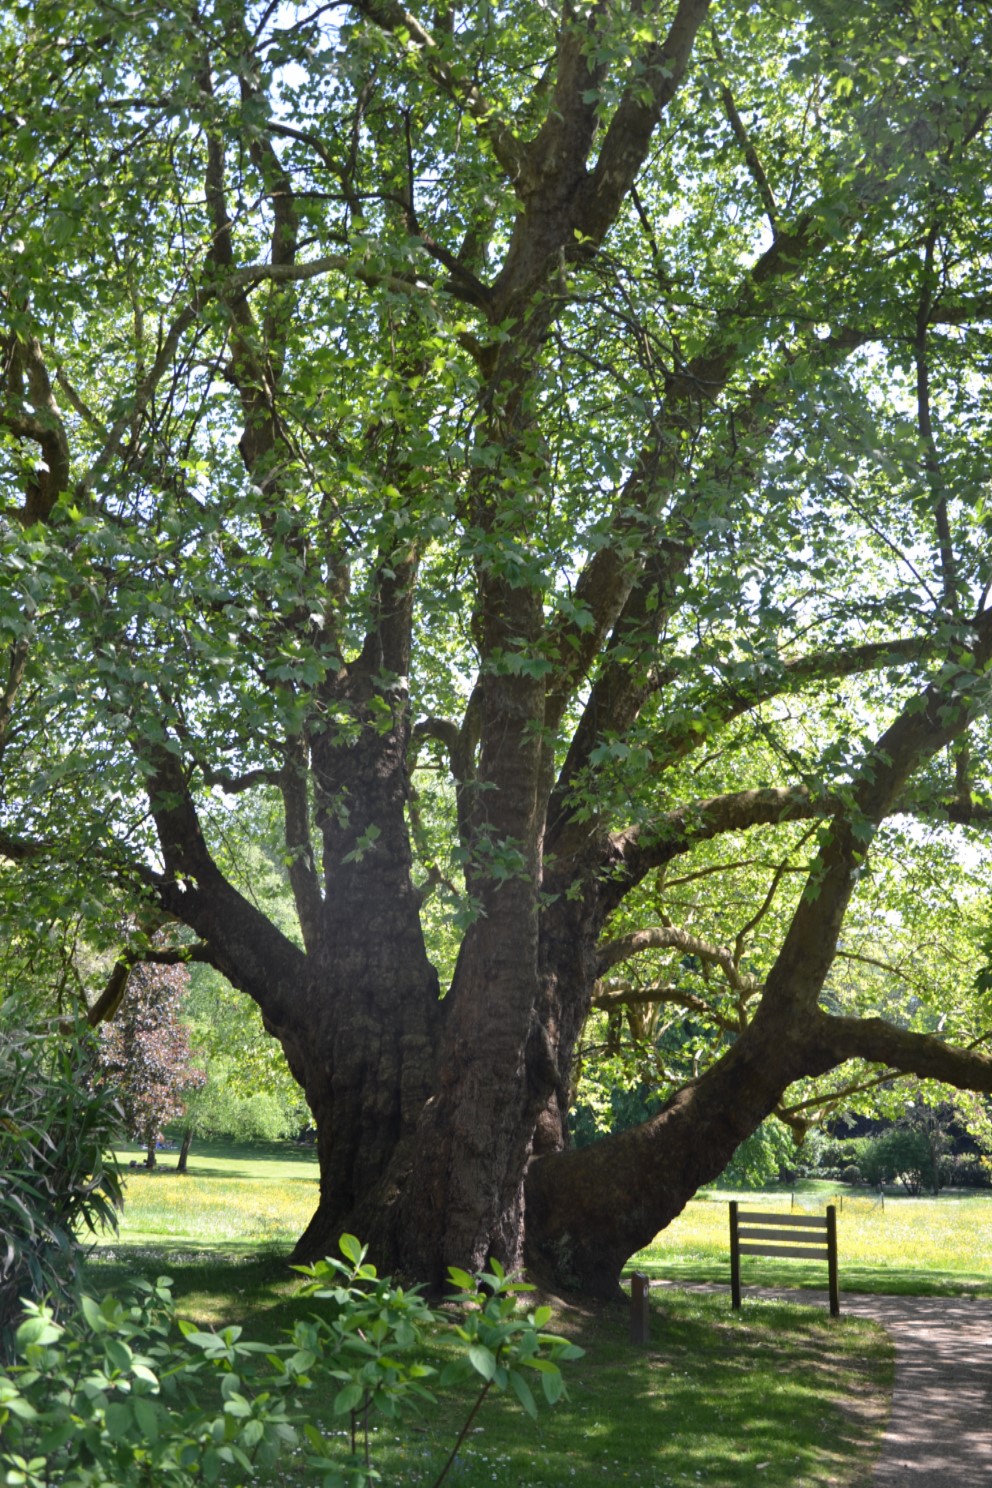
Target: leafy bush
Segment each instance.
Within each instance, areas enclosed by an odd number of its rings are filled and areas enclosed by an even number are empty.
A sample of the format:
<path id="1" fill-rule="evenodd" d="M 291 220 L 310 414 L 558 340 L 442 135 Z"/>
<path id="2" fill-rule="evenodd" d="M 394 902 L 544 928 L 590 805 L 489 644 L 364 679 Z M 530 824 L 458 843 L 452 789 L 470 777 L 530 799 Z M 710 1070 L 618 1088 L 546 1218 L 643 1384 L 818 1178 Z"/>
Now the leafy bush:
<path id="1" fill-rule="evenodd" d="M 530 1415 L 537 1411 L 526 1373 L 541 1380 L 545 1397 L 552 1404 L 564 1391 L 558 1362 L 582 1351 L 543 1331 L 550 1309 L 521 1315 L 516 1302 L 521 1288 L 498 1269 L 478 1279 L 452 1271 L 463 1316 L 455 1321 L 429 1308 L 417 1289 L 406 1291 L 379 1277 L 354 1237 L 344 1236 L 340 1245 L 347 1261 L 326 1260 L 304 1270 L 308 1293 L 325 1304 L 320 1313 L 296 1323 L 279 1345 L 248 1341 L 237 1326 L 210 1333 L 175 1317 L 168 1278 L 141 1284 L 131 1300 L 81 1298 L 79 1310 L 62 1325 L 47 1304 L 31 1304 L 15 1338 L 19 1361 L 0 1377 L 0 1486 L 6 1488 L 43 1488 L 56 1481 L 64 1488 L 189 1488 L 223 1479 L 226 1485 L 244 1485 L 289 1449 L 302 1448 L 309 1478 L 328 1488 L 364 1488 L 379 1477 L 370 1459 L 369 1422 L 373 1412 L 395 1419 L 410 1402 L 434 1399 L 426 1383 L 435 1372 L 420 1359 L 427 1330 L 453 1329 L 463 1355 L 441 1375 L 442 1384 L 466 1374 L 479 1382 L 465 1424 L 434 1484 L 441 1484 L 476 1413 L 489 1390 L 510 1387 Z M 302 1397 L 320 1379 L 335 1385 L 329 1430 L 302 1412 Z"/>
<path id="2" fill-rule="evenodd" d="M 52 1315 L 75 1287 L 82 1231 L 116 1225 L 116 1213 L 121 1201 L 121 1183 L 115 1161 L 106 1154 L 122 1134 L 122 1113 L 112 1093 L 94 1082 L 97 1065 L 94 1039 L 85 1022 L 68 1027 L 38 1022 L 18 997 L 0 1003 L 0 1237 L 0 1358 L 9 1352 L 13 1327 L 21 1313 L 21 1299 L 52 1298 Z"/>
<path id="3" fill-rule="evenodd" d="M 957 1187 L 980 1188 L 992 1188 L 992 1161 L 977 1155 L 963 1154 L 944 1159 L 942 1165 L 943 1178 L 946 1183 Z"/>
<path id="4" fill-rule="evenodd" d="M 781 1122 L 773 1118 L 764 1122 L 739 1145 L 732 1159 L 718 1180 L 722 1187 L 756 1190 L 778 1180 L 782 1169 L 794 1163 L 796 1149 L 791 1135 Z"/>
<path id="5" fill-rule="evenodd" d="M 840 1170 L 840 1175 L 841 1181 L 850 1184 L 857 1184 L 861 1182 L 863 1177 L 861 1169 L 857 1164 L 848 1164 Z"/>
<path id="6" fill-rule="evenodd" d="M 896 1126 L 876 1137 L 859 1139 L 856 1143 L 859 1167 L 865 1180 L 873 1186 L 897 1180 L 912 1194 L 918 1195 L 925 1187 L 936 1193 L 941 1185 L 940 1165 L 924 1132 L 916 1128 Z"/>

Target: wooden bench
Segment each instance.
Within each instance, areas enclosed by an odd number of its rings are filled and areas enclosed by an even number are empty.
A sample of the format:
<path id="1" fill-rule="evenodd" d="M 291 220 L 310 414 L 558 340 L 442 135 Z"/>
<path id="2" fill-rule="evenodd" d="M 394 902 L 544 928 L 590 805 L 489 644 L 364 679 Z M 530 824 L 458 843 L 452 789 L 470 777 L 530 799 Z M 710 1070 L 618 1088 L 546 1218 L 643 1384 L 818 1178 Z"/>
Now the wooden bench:
<path id="1" fill-rule="evenodd" d="M 809 1258 L 826 1261 L 828 1268 L 828 1280 L 831 1316 L 840 1316 L 835 1205 L 828 1206 L 824 1216 L 804 1216 L 740 1210 L 738 1201 L 730 1201 L 730 1246 L 732 1305 L 735 1310 L 741 1308 L 740 1255 L 786 1258 Z"/>

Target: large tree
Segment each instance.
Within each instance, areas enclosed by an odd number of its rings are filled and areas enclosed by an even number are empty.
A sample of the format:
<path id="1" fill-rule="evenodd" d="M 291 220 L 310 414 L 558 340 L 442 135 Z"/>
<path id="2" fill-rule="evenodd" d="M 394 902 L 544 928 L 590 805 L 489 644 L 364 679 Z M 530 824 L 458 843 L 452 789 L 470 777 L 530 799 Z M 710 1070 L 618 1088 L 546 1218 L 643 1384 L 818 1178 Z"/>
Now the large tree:
<path id="1" fill-rule="evenodd" d="M 97 1013 L 112 1005 L 159 923 L 181 921 L 201 957 L 255 1001 L 304 1091 L 318 1129 L 322 1196 L 297 1256 L 324 1253 L 345 1226 L 369 1239 L 379 1260 L 431 1279 L 494 1256 L 563 1284 L 609 1294 L 627 1256 L 668 1222 L 799 1081 L 859 1062 L 992 1091 L 986 999 L 923 1023 L 853 1013 L 831 979 L 846 915 L 894 929 L 876 888 L 897 838 L 905 876 L 938 835 L 986 821 L 992 616 L 987 477 L 992 12 L 942 0 L 804 0 L 441 4 L 414 12 L 391 0 L 335 6 L 180 0 L 177 4 L 25 1 L 4 13 L 0 170 L 3 542 L 3 885 L 24 907 L 56 877 L 61 903 L 131 894 L 146 940 L 126 947 Z M 593 1003 L 625 995 L 614 971 L 653 956 L 653 999 L 712 1029 L 718 1044 L 648 1123 L 574 1151 L 563 1134 L 576 1045 Z M 222 818 L 233 796 L 276 796 L 299 933 L 280 930 L 230 865 Z M 684 885 L 725 872 L 724 923 L 703 934 Z M 443 907 L 460 946 L 442 987 L 424 937 Z"/>

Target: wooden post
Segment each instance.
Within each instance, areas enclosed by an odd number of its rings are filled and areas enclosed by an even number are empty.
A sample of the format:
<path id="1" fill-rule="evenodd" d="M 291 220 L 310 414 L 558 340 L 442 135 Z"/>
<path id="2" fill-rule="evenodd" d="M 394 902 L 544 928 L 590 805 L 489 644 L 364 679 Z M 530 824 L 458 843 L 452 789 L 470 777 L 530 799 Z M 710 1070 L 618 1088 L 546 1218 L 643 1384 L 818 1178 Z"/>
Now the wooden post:
<path id="1" fill-rule="evenodd" d="M 631 1276 L 630 1342 L 635 1345 L 646 1345 L 649 1341 L 649 1280 L 646 1274 L 634 1272 Z"/>
<path id="2" fill-rule="evenodd" d="M 741 1304 L 740 1257 L 738 1227 L 738 1201 L 730 1201 L 729 1207 L 730 1213 L 730 1251 L 731 1273 L 732 1305 L 733 1309 L 740 1310 Z"/>
<path id="3" fill-rule="evenodd" d="M 840 1314 L 838 1270 L 836 1216 L 836 1208 L 831 1205 L 826 1208 L 827 1228 L 828 1262 L 828 1274 L 830 1305 L 830 1314 L 837 1318 Z"/>

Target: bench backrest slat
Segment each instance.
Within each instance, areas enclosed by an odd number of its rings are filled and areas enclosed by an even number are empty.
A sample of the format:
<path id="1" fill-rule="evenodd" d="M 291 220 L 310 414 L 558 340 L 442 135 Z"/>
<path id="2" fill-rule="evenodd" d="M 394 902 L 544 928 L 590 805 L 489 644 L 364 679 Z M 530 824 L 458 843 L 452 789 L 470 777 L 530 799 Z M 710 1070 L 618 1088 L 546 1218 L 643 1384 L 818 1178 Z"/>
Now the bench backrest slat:
<path id="1" fill-rule="evenodd" d="M 737 1217 L 739 1223 L 758 1222 L 764 1225 L 782 1225 L 798 1228 L 818 1228 L 826 1231 L 828 1224 L 827 1217 L 772 1213 L 767 1211 L 739 1211 Z"/>

